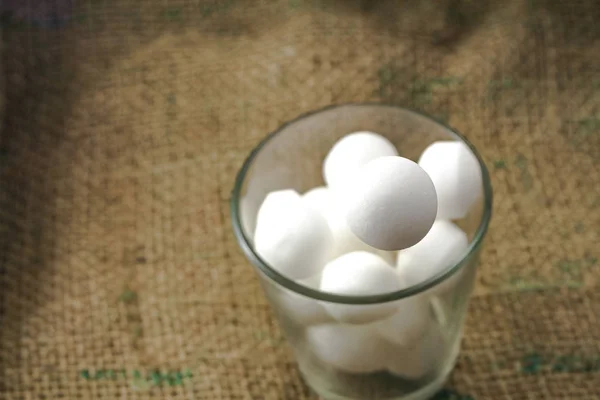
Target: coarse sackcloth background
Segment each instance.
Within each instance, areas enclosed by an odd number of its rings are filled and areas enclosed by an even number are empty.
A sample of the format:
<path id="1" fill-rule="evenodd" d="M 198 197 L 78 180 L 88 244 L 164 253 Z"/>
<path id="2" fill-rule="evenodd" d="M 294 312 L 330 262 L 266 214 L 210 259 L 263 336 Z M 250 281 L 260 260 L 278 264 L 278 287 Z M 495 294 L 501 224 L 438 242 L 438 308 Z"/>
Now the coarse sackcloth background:
<path id="1" fill-rule="evenodd" d="M 464 133 L 480 150 L 489 167 L 495 192 L 494 215 L 482 256 L 458 364 L 439 400 L 600 399 L 600 7 L 595 0 L 434 1 L 272 0 L 75 0 L 5 0 L 2 12 L 4 117 L 0 146 L 0 399 L 315 399 L 302 380 L 253 271 L 236 245 L 231 229 L 228 202 L 236 172 L 249 151 L 266 134 L 301 113 L 332 104 L 369 101 L 405 105 L 428 112 Z"/>

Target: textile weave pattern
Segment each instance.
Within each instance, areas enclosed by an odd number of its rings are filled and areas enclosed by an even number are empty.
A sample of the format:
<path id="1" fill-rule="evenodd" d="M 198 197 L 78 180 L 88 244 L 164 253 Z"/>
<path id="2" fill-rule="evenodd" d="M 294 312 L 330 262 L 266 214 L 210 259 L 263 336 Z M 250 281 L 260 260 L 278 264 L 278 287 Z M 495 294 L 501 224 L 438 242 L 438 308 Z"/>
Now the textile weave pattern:
<path id="1" fill-rule="evenodd" d="M 435 1 L 249 0 L 100 0 L 42 2 L 4 2 L 2 23 L 6 110 L 0 145 L 0 399 L 312 399 L 250 267 L 234 241 L 227 204 L 235 175 L 250 150 L 268 133 L 299 114 L 332 104 L 371 101 L 411 106 L 441 119 L 465 134 L 481 152 L 490 170 L 495 193 L 494 215 L 482 256 L 458 364 L 439 399 L 600 399 L 600 76 L 599 72 L 600 10 L 594 1 L 522 0 L 449 2 L 450 11 Z"/>

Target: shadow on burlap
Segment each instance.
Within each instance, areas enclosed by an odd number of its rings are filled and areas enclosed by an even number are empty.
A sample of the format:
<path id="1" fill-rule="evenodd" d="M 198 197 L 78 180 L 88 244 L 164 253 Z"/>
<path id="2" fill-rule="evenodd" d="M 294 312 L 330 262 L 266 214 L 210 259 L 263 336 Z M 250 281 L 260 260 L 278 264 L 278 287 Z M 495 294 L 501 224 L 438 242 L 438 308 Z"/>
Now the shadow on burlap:
<path id="1" fill-rule="evenodd" d="M 410 105 L 439 117 L 461 131 L 481 150 L 492 176 L 495 193 L 494 217 L 482 259 L 458 365 L 441 398 L 504 399 L 596 399 L 600 397 L 600 297 L 598 293 L 600 221 L 600 76 L 598 69 L 600 9 L 590 0 L 575 3 L 551 1 L 464 2 L 458 14 L 445 15 L 444 8 L 430 1 L 378 2 L 289 0 L 274 2 L 241 1 L 88 1 L 47 23 L 4 18 L 4 52 L 7 108 L 0 151 L 0 398 L 86 399 L 91 398 L 301 399 L 313 397 L 302 382 L 254 274 L 235 244 L 230 227 L 227 202 L 234 177 L 246 154 L 265 134 L 300 113 L 334 103 L 373 101 Z"/>

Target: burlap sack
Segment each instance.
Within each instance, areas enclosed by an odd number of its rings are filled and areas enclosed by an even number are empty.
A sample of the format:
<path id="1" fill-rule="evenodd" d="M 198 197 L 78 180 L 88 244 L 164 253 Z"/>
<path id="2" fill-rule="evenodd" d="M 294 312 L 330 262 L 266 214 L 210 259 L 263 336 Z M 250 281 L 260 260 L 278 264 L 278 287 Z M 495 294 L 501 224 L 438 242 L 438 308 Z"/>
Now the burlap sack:
<path id="1" fill-rule="evenodd" d="M 288 119 L 325 105 L 355 101 L 378 101 L 412 106 L 442 118 L 461 131 L 480 149 L 490 168 L 495 190 L 494 218 L 484 251 L 459 363 L 440 399 L 600 399 L 600 296 L 598 292 L 600 221 L 600 75 L 598 70 L 600 9 L 594 1 L 463 1 L 447 12 L 445 5 L 435 1 L 219 0 L 85 1 L 40 11 L 32 0 L 3 15 L 7 109 L 0 150 L 0 399 L 314 399 L 301 379 L 254 274 L 233 240 L 227 202 L 237 168 L 259 139 Z"/>

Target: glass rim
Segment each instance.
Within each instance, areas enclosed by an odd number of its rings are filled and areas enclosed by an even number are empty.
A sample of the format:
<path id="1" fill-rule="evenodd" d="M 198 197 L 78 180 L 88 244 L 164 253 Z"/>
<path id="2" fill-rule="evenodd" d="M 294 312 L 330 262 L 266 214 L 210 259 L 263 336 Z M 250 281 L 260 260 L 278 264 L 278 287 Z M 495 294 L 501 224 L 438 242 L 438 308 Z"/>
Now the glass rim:
<path id="1" fill-rule="evenodd" d="M 445 123 L 421 111 L 402 106 L 382 103 L 366 103 L 350 103 L 334 104 L 304 113 L 293 119 L 280 125 L 277 129 L 270 133 L 257 144 L 247 157 L 237 175 L 230 199 L 230 209 L 234 234 L 238 243 L 248 260 L 270 279 L 289 290 L 313 299 L 334 303 L 354 305 L 365 305 L 392 302 L 418 294 L 448 279 L 462 268 L 466 262 L 480 247 L 489 226 L 492 214 L 493 193 L 488 170 L 476 148 L 460 133 Z M 481 170 L 483 184 L 484 208 L 480 223 L 473 239 L 461 259 L 448 268 L 428 279 L 397 291 L 374 295 L 363 296 L 334 294 L 317 290 L 298 283 L 282 274 L 272 267 L 257 253 L 243 229 L 241 219 L 240 209 L 241 191 L 249 169 L 257 156 L 266 144 L 277 136 L 288 127 L 302 120 L 327 111 L 347 107 L 366 107 L 375 107 L 390 108 L 409 112 L 422 117 L 444 128 L 468 146 L 477 159 Z"/>

